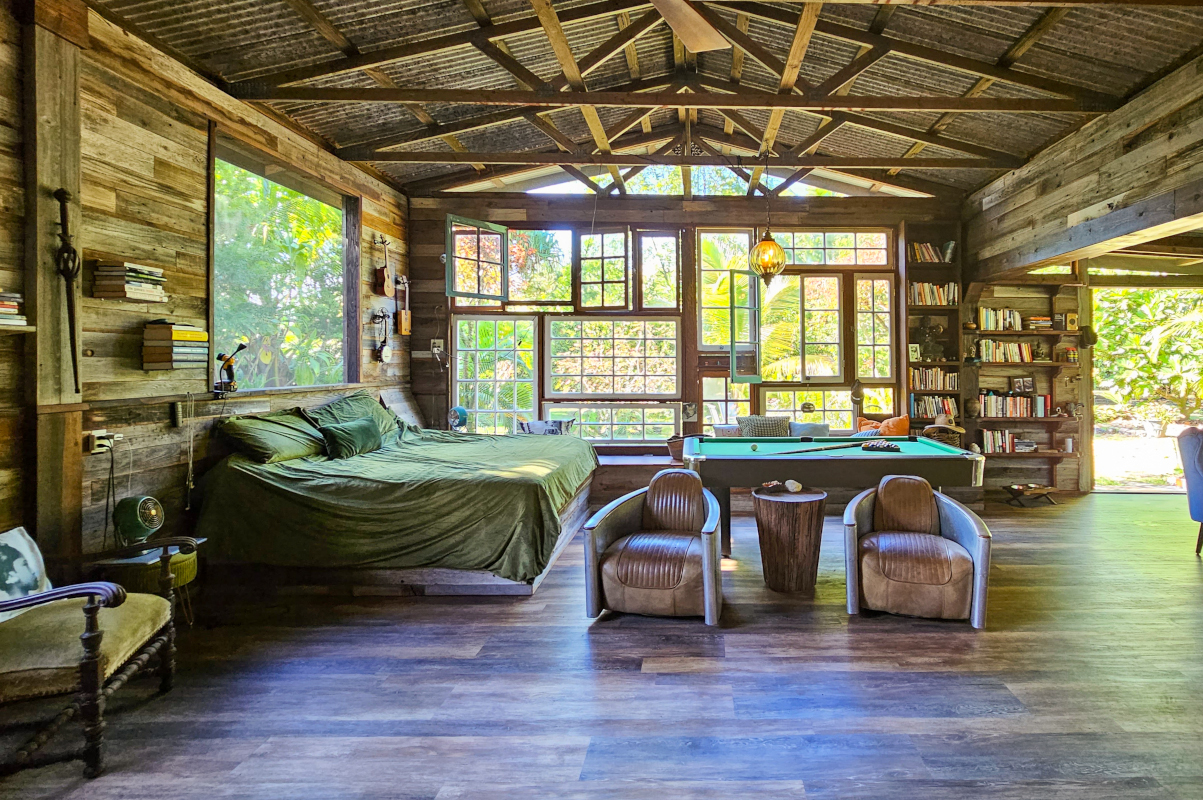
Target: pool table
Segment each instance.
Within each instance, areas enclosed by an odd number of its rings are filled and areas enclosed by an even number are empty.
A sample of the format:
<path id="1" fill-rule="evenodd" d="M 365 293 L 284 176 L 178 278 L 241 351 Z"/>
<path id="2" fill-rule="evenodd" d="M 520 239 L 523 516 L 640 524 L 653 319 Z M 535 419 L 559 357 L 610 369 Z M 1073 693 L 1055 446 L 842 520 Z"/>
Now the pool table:
<path id="1" fill-rule="evenodd" d="M 925 478 L 936 488 L 944 486 L 982 486 L 985 460 L 983 456 L 930 439 L 916 436 L 852 439 L 846 437 L 734 437 L 688 438 L 684 441 L 683 460 L 686 467 L 699 473 L 705 486 L 714 493 L 720 504 L 723 554 L 730 555 L 730 489 L 734 487 L 757 487 L 766 482 L 792 479 L 807 487 L 844 487 L 863 489 L 875 486 L 883 476 L 891 474 L 917 475 Z M 857 447 L 829 450 L 819 448 L 885 440 L 898 444 L 901 452 L 869 452 Z"/>

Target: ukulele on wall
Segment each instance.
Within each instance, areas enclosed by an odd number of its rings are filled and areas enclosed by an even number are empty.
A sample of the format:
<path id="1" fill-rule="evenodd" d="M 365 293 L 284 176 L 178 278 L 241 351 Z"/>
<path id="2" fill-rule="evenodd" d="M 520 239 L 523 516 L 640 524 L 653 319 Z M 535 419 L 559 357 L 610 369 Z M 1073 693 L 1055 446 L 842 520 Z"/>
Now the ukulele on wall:
<path id="1" fill-rule="evenodd" d="M 389 268 L 388 253 L 388 240 L 384 236 L 373 239 L 373 244 L 381 244 L 384 248 L 384 266 L 375 269 L 374 284 L 374 291 L 378 294 L 388 297 L 395 297 L 395 277 L 393 271 Z"/>

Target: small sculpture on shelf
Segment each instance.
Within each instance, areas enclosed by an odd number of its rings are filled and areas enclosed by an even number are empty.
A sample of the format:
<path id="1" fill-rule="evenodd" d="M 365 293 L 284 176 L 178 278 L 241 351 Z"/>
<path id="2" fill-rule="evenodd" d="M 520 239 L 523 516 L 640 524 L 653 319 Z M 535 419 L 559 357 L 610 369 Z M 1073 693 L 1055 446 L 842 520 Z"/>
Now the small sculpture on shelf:
<path id="1" fill-rule="evenodd" d="M 1050 360 L 1048 348 L 1043 341 L 1037 341 L 1032 346 L 1033 359 L 1036 361 L 1046 361 Z"/>
<path id="2" fill-rule="evenodd" d="M 975 419 L 980 415 L 981 407 L 981 402 L 976 398 L 970 398 L 965 400 L 963 406 L 965 419 Z"/>
<path id="3" fill-rule="evenodd" d="M 944 344 L 940 340 L 945 331 L 945 327 L 928 316 L 924 316 L 921 321 L 916 338 L 920 346 L 922 361 L 942 361 L 946 358 Z"/>

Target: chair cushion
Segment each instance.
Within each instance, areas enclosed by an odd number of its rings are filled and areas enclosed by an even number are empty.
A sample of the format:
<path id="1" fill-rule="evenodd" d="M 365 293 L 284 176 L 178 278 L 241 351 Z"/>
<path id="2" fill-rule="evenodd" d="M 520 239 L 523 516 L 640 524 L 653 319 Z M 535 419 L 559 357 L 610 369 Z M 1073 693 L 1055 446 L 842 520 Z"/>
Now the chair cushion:
<path id="1" fill-rule="evenodd" d="M 930 534 L 940 534 L 939 513 L 934 492 L 930 484 L 923 478 L 915 476 L 887 475 L 880 480 L 874 505 L 874 518 L 873 531 L 906 531 Z"/>
<path id="2" fill-rule="evenodd" d="M 23 614 L 0 624 L 0 702 L 72 692 L 79 689 L 79 668 L 84 649 L 79 637 L 84 632 L 85 620 L 83 609 L 86 599 L 78 598 L 57 601 L 32 608 Z M 102 632 L 101 653 L 103 675 L 107 680 L 167 623 L 171 612 L 168 601 L 156 595 L 130 593 L 122 605 L 115 608 L 100 608 L 99 625 Z"/>
<path id="3" fill-rule="evenodd" d="M 666 469 L 657 473 L 651 480 L 644 500 L 642 525 L 645 530 L 676 530 L 700 533 L 706 518 L 706 505 L 702 482 L 699 475 L 691 470 L 681 469 Z"/>
<path id="4" fill-rule="evenodd" d="M 602 586 L 605 606 L 613 611 L 660 616 L 704 616 L 702 548 L 703 544 L 700 534 L 687 531 L 638 531 L 620 538 L 607 548 L 601 559 Z"/>
<path id="5" fill-rule="evenodd" d="M 912 616 L 947 619 L 965 619 L 970 615 L 974 566 L 968 551 L 956 542 L 937 535 L 904 531 L 883 531 L 867 535 L 860 540 L 861 588 L 864 606 L 871 609 Z"/>

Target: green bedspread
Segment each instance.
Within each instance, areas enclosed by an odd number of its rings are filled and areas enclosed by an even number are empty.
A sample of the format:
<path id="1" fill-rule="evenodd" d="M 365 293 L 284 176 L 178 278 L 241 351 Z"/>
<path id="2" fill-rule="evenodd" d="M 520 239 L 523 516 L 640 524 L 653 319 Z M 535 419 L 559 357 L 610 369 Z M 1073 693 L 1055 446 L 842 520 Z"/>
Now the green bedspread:
<path id="1" fill-rule="evenodd" d="M 521 435 L 495 436 L 411 429 L 388 435 L 381 450 L 343 460 L 314 456 L 264 465 L 235 454 L 223 461 L 206 476 L 205 501 L 196 535 L 209 537 L 209 553 L 220 560 L 283 566 L 404 568 L 437 567 L 488 571 L 510 580 L 530 582 L 545 569 L 561 531 L 558 514 L 597 467 L 597 459 L 590 445 L 574 437 Z"/>

